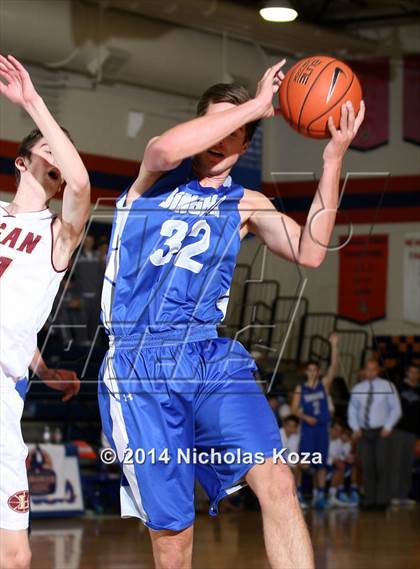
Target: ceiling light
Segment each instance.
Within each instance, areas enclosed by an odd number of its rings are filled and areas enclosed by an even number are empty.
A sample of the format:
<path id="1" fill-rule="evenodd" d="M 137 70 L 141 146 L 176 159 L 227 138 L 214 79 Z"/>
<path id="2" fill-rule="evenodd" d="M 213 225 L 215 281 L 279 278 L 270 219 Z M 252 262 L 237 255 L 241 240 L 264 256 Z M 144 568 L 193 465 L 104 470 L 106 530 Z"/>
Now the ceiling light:
<path id="1" fill-rule="evenodd" d="M 283 0 L 272 0 L 264 3 L 264 7 L 260 9 L 259 13 L 263 19 L 268 21 L 275 22 L 289 22 L 295 20 L 298 15 L 297 11 L 293 9 L 289 1 Z"/>

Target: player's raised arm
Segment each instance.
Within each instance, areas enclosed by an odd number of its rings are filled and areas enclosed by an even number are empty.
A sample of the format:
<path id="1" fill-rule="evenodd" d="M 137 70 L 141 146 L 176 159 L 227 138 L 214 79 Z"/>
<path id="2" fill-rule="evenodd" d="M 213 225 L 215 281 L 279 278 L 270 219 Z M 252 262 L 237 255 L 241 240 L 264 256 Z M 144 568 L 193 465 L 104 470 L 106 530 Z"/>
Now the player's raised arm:
<path id="1" fill-rule="evenodd" d="M 304 227 L 301 226 L 289 217 L 277 211 L 268 198 L 256 192 L 249 192 L 247 199 L 247 206 L 252 212 L 247 222 L 247 229 L 259 236 L 273 253 L 286 259 L 307 267 L 318 267 L 325 258 L 335 222 L 338 204 L 340 175 L 344 155 L 355 136 L 363 120 L 365 108 L 362 100 L 357 118 L 350 102 L 342 106 L 340 129 L 335 128 L 331 118 L 328 123 L 332 137 L 325 149 L 323 155 L 323 172 Z"/>
<path id="2" fill-rule="evenodd" d="M 338 352 L 338 347 L 339 337 L 337 333 L 332 333 L 329 339 L 331 347 L 331 360 L 330 364 L 326 373 L 322 379 L 322 381 L 327 391 L 329 391 L 332 383 L 336 375 L 337 370 L 339 353 Z"/>
<path id="3" fill-rule="evenodd" d="M 211 148 L 249 123 L 255 122 L 262 118 L 275 115 L 272 103 L 273 94 L 277 92 L 284 76 L 281 69 L 286 60 L 283 60 L 267 70 L 259 83 L 255 97 L 241 104 L 233 106 L 227 103 L 226 109 L 212 113 L 207 112 L 201 116 L 173 127 L 161 135 L 150 140 L 146 148 L 138 176 L 129 191 L 126 200 L 127 204 L 134 200 L 151 186 L 164 172 L 174 169 L 186 158 L 191 157 Z M 249 142 L 245 141 L 243 145 L 243 152 L 247 147 Z"/>
<path id="4" fill-rule="evenodd" d="M 57 168 L 66 185 L 63 195 L 63 200 L 61 226 L 56 234 L 54 250 L 54 263 L 62 268 L 66 266 L 72 253 L 80 241 L 84 227 L 89 215 L 90 207 L 90 186 L 88 173 L 75 147 L 69 138 L 55 120 L 34 87 L 27 71 L 20 62 L 10 55 L 6 57 L 0 55 L 0 75 L 6 80 L 6 84 L 0 82 L 0 92 L 13 102 L 20 105 L 26 110 L 42 133 L 48 145 L 51 156 L 51 164 Z"/>

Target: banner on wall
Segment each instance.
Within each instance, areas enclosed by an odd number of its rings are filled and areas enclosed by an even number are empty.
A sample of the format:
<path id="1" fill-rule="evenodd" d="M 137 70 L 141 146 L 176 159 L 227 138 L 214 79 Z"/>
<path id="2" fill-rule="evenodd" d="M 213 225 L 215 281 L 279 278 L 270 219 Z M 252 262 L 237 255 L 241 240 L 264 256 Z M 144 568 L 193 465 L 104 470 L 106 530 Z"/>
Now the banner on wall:
<path id="1" fill-rule="evenodd" d="M 81 515 L 84 510 L 83 498 L 81 485 L 77 447 L 73 445 L 29 444 L 28 449 L 27 467 L 31 510 L 31 515 L 45 517 L 50 516 Z"/>
<path id="2" fill-rule="evenodd" d="M 404 282 L 403 286 L 404 294 L 404 319 L 407 321 L 420 324 L 420 232 L 415 233 L 409 233 L 405 235 L 404 244 Z"/>
<path id="3" fill-rule="evenodd" d="M 388 252 L 388 235 L 358 235 L 353 237 L 349 243 L 341 248 L 339 254 L 339 283 L 338 316 L 342 317 L 360 324 L 364 324 L 386 317 L 387 270 Z M 344 244 L 348 237 L 341 237 L 339 242 Z"/>
<path id="4" fill-rule="evenodd" d="M 388 58 L 381 57 L 367 59 L 362 61 L 349 61 L 348 63 L 359 78 L 362 88 L 363 96 L 366 106 L 366 111 L 365 118 L 356 137 L 352 143 L 351 148 L 359 150 L 371 150 L 388 143 L 389 139 L 389 99 L 390 77 L 390 63 Z"/>
<path id="5" fill-rule="evenodd" d="M 404 57 L 403 99 L 403 136 L 404 140 L 420 145 L 420 55 L 409 55 Z"/>

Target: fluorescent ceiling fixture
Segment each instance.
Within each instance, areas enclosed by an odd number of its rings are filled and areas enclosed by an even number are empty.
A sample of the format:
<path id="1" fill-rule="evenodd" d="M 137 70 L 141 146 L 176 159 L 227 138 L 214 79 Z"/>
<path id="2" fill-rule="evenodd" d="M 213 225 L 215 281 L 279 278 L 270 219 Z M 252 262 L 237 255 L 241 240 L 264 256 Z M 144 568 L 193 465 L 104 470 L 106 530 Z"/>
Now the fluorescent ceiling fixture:
<path id="1" fill-rule="evenodd" d="M 262 18 L 268 21 L 275 22 L 289 22 L 295 20 L 298 15 L 297 11 L 291 7 L 290 3 L 286 1 L 279 0 L 277 1 L 272 1 L 266 2 L 263 8 L 259 12 Z"/>

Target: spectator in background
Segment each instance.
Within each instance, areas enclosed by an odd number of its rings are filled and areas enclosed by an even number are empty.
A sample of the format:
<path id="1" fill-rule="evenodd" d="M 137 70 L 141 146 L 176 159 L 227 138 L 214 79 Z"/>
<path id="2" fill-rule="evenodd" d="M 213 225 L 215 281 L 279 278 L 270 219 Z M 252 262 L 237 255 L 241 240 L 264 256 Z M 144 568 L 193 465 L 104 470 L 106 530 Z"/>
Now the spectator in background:
<path id="1" fill-rule="evenodd" d="M 402 417 L 395 427 L 394 431 L 391 438 L 393 473 L 391 484 L 392 505 L 406 505 L 415 504 L 415 501 L 408 498 L 412 483 L 412 474 L 416 440 L 420 435 L 420 369 L 418 365 L 410 365 L 406 370 L 404 381 L 398 388 L 402 409 Z"/>
<path id="2" fill-rule="evenodd" d="M 254 349 L 250 353 L 250 354 L 254 360 L 257 367 L 257 368 L 254 373 L 256 381 L 257 381 L 263 391 L 263 379 L 264 371 L 263 367 L 264 359 L 264 353 L 259 350 Z"/>
<path id="3" fill-rule="evenodd" d="M 299 441 L 300 437 L 299 430 L 299 424 L 300 422 L 298 417 L 294 415 L 289 415 L 283 419 L 282 424 L 280 431 L 283 447 L 287 449 L 288 453 L 299 453 Z M 297 476 L 297 471 L 296 464 L 288 463 L 293 472 L 296 480 Z"/>
<path id="4" fill-rule="evenodd" d="M 106 260 L 109 246 L 109 242 L 107 237 L 103 235 L 99 238 L 97 251 L 99 260 L 103 265 L 103 272 L 105 272 L 106 264 Z"/>
<path id="5" fill-rule="evenodd" d="M 364 492 L 363 509 L 371 509 L 384 510 L 388 507 L 390 500 L 390 472 L 395 468 L 390 459 L 390 436 L 394 427 L 401 415 L 401 407 L 396 390 L 391 382 L 379 377 L 380 369 L 377 360 L 369 360 L 366 364 L 362 374 L 363 380 L 352 388 L 348 411 L 348 422 L 353 432 L 354 439 L 358 441 L 358 449 L 361 458 Z"/>
<path id="6" fill-rule="evenodd" d="M 75 267 L 74 273 L 78 288 L 85 307 L 87 335 L 88 341 L 93 341 L 99 324 L 100 314 L 100 302 L 104 269 L 103 263 L 100 261 L 97 250 L 95 250 L 95 240 L 93 235 L 88 234 L 83 243 L 82 248 Z"/>
<path id="7" fill-rule="evenodd" d="M 358 506 L 360 501 L 359 492 L 359 474 L 360 466 L 356 451 L 356 445 L 352 437 L 352 431 L 348 426 L 344 426 L 341 438 L 343 442 L 343 450 L 345 466 L 345 479 L 350 478 L 350 489 L 349 498 L 348 498 L 350 506 Z"/>
<path id="8" fill-rule="evenodd" d="M 299 424 L 300 422 L 298 417 L 294 415 L 288 415 L 282 422 L 282 426 L 280 430 L 282 442 L 285 448 L 287 448 L 289 452 L 299 452 Z"/>
<path id="9" fill-rule="evenodd" d="M 275 418 L 278 424 L 279 424 L 278 412 L 279 404 L 277 396 L 273 395 L 267 395 L 267 400 L 270 406 L 273 411 Z"/>
<path id="10" fill-rule="evenodd" d="M 60 325 L 60 329 L 64 342 L 68 342 L 72 340 L 79 344 L 84 344 L 87 340 L 87 333 L 84 325 L 86 321 L 86 314 L 84 304 L 77 286 L 75 282 L 74 275 L 70 278 L 64 279 L 60 284 L 60 292 L 63 294 L 56 297 L 61 303 L 57 321 Z"/>
<path id="11" fill-rule="evenodd" d="M 283 422 L 285 418 L 292 414 L 292 406 L 291 408 L 293 397 L 293 391 L 288 391 L 290 392 L 287 392 L 286 400 L 281 403 L 278 412 L 279 417 L 282 422 Z"/>
<path id="12" fill-rule="evenodd" d="M 328 505 L 332 507 L 348 507 L 349 501 L 344 491 L 345 463 L 345 451 L 344 444 L 342 440 L 343 426 L 338 420 L 333 420 L 330 430 L 330 436 L 328 462 L 328 477 L 331 481 L 330 483 Z"/>
<path id="13" fill-rule="evenodd" d="M 333 402 L 334 408 L 334 416 L 340 418 L 345 425 L 346 421 L 347 415 L 347 410 L 350 394 L 345 380 L 342 376 L 338 376 L 334 378 L 331 386 L 330 395 Z"/>

